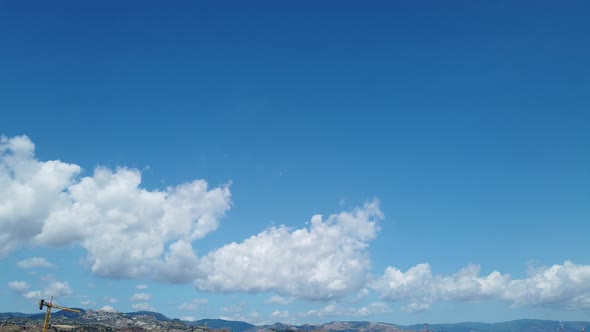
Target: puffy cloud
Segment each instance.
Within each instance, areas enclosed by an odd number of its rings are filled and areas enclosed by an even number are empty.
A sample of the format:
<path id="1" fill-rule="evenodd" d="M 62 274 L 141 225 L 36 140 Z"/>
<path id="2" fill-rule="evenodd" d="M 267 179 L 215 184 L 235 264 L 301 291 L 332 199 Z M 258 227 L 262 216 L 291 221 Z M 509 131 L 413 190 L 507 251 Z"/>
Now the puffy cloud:
<path id="1" fill-rule="evenodd" d="M 198 258 L 192 247 L 192 244 L 183 240 L 179 240 L 169 245 L 169 251 L 165 254 L 164 259 L 154 263 L 154 273 L 153 278 L 157 280 L 161 280 L 179 283 L 184 283 L 189 282 L 195 279 L 199 273 L 198 266 L 200 263 Z"/>
<path id="2" fill-rule="evenodd" d="M 357 293 L 355 298 L 358 300 L 362 299 L 368 296 L 370 292 L 367 288 L 361 288 Z"/>
<path id="3" fill-rule="evenodd" d="M 64 282 L 57 281 L 50 283 L 48 287 L 43 291 L 43 293 L 46 297 L 50 296 L 59 297 L 68 296 L 72 294 L 73 292 L 71 288 L 67 282 Z"/>
<path id="4" fill-rule="evenodd" d="M 12 290 L 20 293 L 25 291 L 29 289 L 31 286 L 27 282 L 21 281 L 13 281 L 8 283 L 8 287 Z"/>
<path id="5" fill-rule="evenodd" d="M 191 242 L 201 238 L 218 227 L 220 219 L 230 207 L 231 192 L 227 186 L 210 189 L 205 181 L 199 180 L 160 190 L 149 191 L 141 187 L 141 175 L 138 170 L 123 168 L 112 170 L 98 166 L 92 175 L 79 178 L 81 169 L 78 165 L 55 161 L 38 161 L 34 155 L 34 145 L 27 136 L 9 138 L 2 136 L 0 140 L 0 257 L 23 245 L 40 245 L 59 246 L 81 244 L 88 251 L 88 262 L 95 275 L 116 278 L 128 278 L 152 276 L 159 280 L 178 282 L 188 282 L 196 276 L 196 256 L 193 252 Z"/>
<path id="6" fill-rule="evenodd" d="M 394 301 L 408 301 L 410 304 L 401 309 L 407 312 L 416 312 L 428 310 L 431 304 L 438 301 L 468 301 L 499 300 L 514 306 L 524 306 L 549 307 L 563 309 L 571 309 L 590 308 L 590 266 L 577 265 L 567 261 L 562 265 L 557 265 L 536 271 L 533 275 L 523 279 L 512 279 L 510 275 L 495 271 L 486 276 L 480 276 L 480 266 L 471 265 L 450 276 L 433 275 L 429 264 L 419 264 L 404 272 L 392 267 L 388 267 L 383 276 L 372 283 L 372 288 L 379 292 L 383 299 Z"/>
<path id="7" fill-rule="evenodd" d="M 393 311 L 392 310 L 391 307 L 387 304 L 383 302 L 374 302 L 364 307 L 357 309 L 353 314 L 353 316 L 360 316 L 364 317 L 379 314 L 389 313 Z"/>
<path id="8" fill-rule="evenodd" d="M 392 310 L 389 305 L 383 302 L 375 302 L 360 308 L 354 308 L 336 302 L 332 302 L 327 305 L 319 309 L 310 310 L 299 315 L 301 317 L 316 317 L 320 318 L 341 316 L 354 317 L 365 317 L 378 314 L 390 313 Z"/>
<path id="9" fill-rule="evenodd" d="M 54 265 L 48 261 L 46 259 L 42 258 L 33 257 L 33 258 L 26 259 L 18 262 L 17 266 L 24 269 L 41 268 L 47 268 L 54 267 Z"/>
<path id="10" fill-rule="evenodd" d="M 100 310 L 100 311 L 113 312 L 118 312 L 114 307 L 107 305 L 105 306 L 103 306 Z"/>
<path id="11" fill-rule="evenodd" d="M 130 300 L 133 301 L 148 301 L 152 298 L 152 294 L 148 293 L 137 293 L 133 294 Z"/>
<path id="12" fill-rule="evenodd" d="M 181 312 L 194 311 L 208 303 L 208 299 L 193 299 L 191 302 L 187 303 L 183 303 L 179 305 L 178 310 Z"/>
<path id="13" fill-rule="evenodd" d="M 474 265 L 470 265 L 451 276 L 435 276 L 433 275 L 429 264 L 420 264 L 411 268 L 405 273 L 393 267 L 388 267 L 382 277 L 373 284 L 373 288 L 377 290 L 381 293 L 383 298 L 394 301 L 399 300 L 410 300 L 419 303 L 430 303 L 434 300 L 456 300 L 473 301 L 482 300 L 493 296 L 497 289 L 506 283 L 507 277 L 502 275 L 498 272 L 494 272 L 486 277 L 479 277 L 480 268 Z"/>
<path id="14" fill-rule="evenodd" d="M 156 280 L 181 283 L 193 281 L 197 289 L 209 291 L 273 291 L 283 296 L 295 296 L 307 299 L 334 299 L 358 290 L 364 284 L 370 264 L 367 247 L 378 231 L 377 221 L 382 217 L 378 202 L 371 202 L 353 211 L 332 215 L 325 219 L 319 215 L 312 217 L 309 228 L 293 229 L 282 226 L 270 228 L 239 243 L 231 243 L 199 258 L 193 248 L 193 243 L 218 227 L 220 219 L 230 207 L 231 194 L 228 187 L 209 188 L 205 181 L 199 180 L 160 190 L 148 190 L 141 187 L 141 173 L 134 169 L 120 168 L 113 170 L 98 166 L 90 176 L 80 177 L 81 169 L 78 165 L 57 161 L 40 161 L 35 158 L 35 146 L 27 136 L 0 138 L 0 255 L 4 255 L 22 245 L 61 246 L 77 244 L 86 249 L 88 266 L 97 275 L 112 278 L 152 278 Z M 39 258 L 19 262 L 20 266 L 49 266 L 49 262 Z"/>
<path id="15" fill-rule="evenodd" d="M 578 265 L 567 261 L 562 265 L 554 265 L 548 268 L 539 270 L 528 278 L 522 279 L 511 280 L 502 294 L 501 299 L 515 306 L 538 306 L 559 308 L 569 310 L 586 309 L 590 308 L 590 265 Z"/>
<path id="16" fill-rule="evenodd" d="M 137 284 L 136 289 L 141 290 L 147 289 L 150 286 L 143 284 L 139 285 L 138 286 Z"/>
<path id="17" fill-rule="evenodd" d="M 21 294 L 24 298 L 29 299 L 38 299 L 44 297 L 41 291 L 28 291 L 30 292 L 25 292 Z M 46 295 L 45 297 L 47 297 Z"/>
<path id="18" fill-rule="evenodd" d="M 13 281 L 8 283 L 9 288 L 24 297 L 24 298 L 31 299 L 54 296 L 55 297 L 69 296 L 73 293 L 71 288 L 67 282 L 55 281 L 51 281 L 48 285 L 43 291 L 37 290 L 33 290 L 29 291 L 31 285 L 26 282 L 22 281 Z"/>
<path id="19" fill-rule="evenodd" d="M 273 291 L 282 295 L 314 300 L 334 299 L 359 290 L 365 282 L 370 263 L 367 248 L 370 241 L 375 237 L 378 230 L 377 221 L 383 218 L 377 200 L 351 211 L 332 215 L 325 219 L 320 215 L 313 216 L 309 228 L 290 229 L 285 226 L 273 227 L 247 239 L 241 243 L 231 243 L 211 252 L 202 258 L 200 264 L 202 274 L 196 277 L 195 288 L 206 291 L 244 291 L 248 292 Z"/>
<path id="20" fill-rule="evenodd" d="M 196 181 L 173 188 L 168 188 L 166 192 L 148 191 L 138 187 L 141 180 L 139 172 L 135 170 L 121 169 L 114 172 L 99 167 L 92 178 L 87 177 L 69 188 L 75 203 L 67 209 L 53 214 L 47 221 L 43 232 L 36 237 L 41 242 L 65 244 L 71 239 L 78 241 L 88 250 L 93 272 L 101 276 L 125 278 L 143 277 L 152 274 L 163 280 L 178 282 L 186 282 L 194 276 L 195 255 L 189 242 L 197 239 L 218 226 L 217 220 L 229 207 L 229 188 L 220 188 L 209 190 L 205 181 Z M 169 241 L 173 241 L 166 252 L 164 247 Z M 68 238 L 64 238 L 64 233 L 69 233 Z M 67 228 L 69 232 L 62 232 Z"/>
<path id="21" fill-rule="evenodd" d="M 53 210 L 58 209 L 68 204 L 68 198 L 64 192 L 71 183 L 80 170 L 79 166 L 56 161 L 40 162 L 34 159 L 34 144 L 25 136 L 18 136 L 11 139 L 1 135 L 0 140 L 0 257 L 19 247 L 24 243 L 29 243 L 31 239 L 42 232 L 45 221 Z"/>

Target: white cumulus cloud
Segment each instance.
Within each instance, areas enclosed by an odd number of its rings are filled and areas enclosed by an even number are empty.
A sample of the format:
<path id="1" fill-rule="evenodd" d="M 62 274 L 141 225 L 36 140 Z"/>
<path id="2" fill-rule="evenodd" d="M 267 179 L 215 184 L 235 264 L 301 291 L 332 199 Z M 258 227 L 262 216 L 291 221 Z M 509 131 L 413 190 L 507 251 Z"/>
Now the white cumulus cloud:
<path id="1" fill-rule="evenodd" d="M 28 290 L 32 287 L 29 283 L 22 281 L 13 281 L 8 283 L 9 288 L 17 293 L 23 297 L 29 299 L 39 299 L 43 297 L 48 298 L 52 296 L 57 297 L 62 297 L 72 295 L 73 291 L 67 282 L 55 281 L 50 281 L 46 287 L 43 291 L 39 290 Z"/>
<path id="2" fill-rule="evenodd" d="M 50 283 L 47 287 L 43 292 L 44 296 L 49 297 L 49 296 L 60 297 L 72 295 L 73 292 L 70 286 L 67 282 L 53 281 L 55 282 Z"/>
<path id="3" fill-rule="evenodd" d="M 130 300 L 133 301 L 147 301 L 151 300 L 152 296 L 152 294 L 148 293 L 136 293 L 134 294 L 133 294 Z"/>
<path id="4" fill-rule="evenodd" d="M 54 265 L 45 259 L 43 258 L 34 257 L 32 258 L 27 259 L 17 262 L 17 266 L 24 269 L 41 268 L 47 268 L 54 267 Z"/>
<path id="5" fill-rule="evenodd" d="M 200 266 L 203 272 L 195 281 L 195 288 L 206 291 L 243 291 L 247 292 L 272 291 L 281 295 L 314 300 L 334 299 L 359 290 L 365 284 L 367 272 L 371 264 L 367 249 L 370 241 L 374 239 L 378 230 L 377 223 L 382 217 L 378 201 L 372 201 L 351 212 L 344 212 L 332 215 L 325 219 L 320 215 L 312 216 L 310 228 L 290 229 L 285 226 L 273 227 L 247 239 L 240 243 L 230 243 L 202 257 Z"/>
<path id="6" fill-rule="evenodd" d="M 538 270 L 528 278 L 511 280 L 500 298 L 504 301 L 516 306 L 534 306 L 551 307 L 569 310 L 586 309 L 590 309 L 590 265 L 578 265 L 568 261 L 561 265 L 554 265 L 548 268 Z"/>
<path id="7" fill-rule="evenodd" d="M 391 313 L 392 311 L 391 307 L 386 303 L 382 302 L 374 302 L 364 307 L 362 307 L 354 311 L 352 315 L 355 316 L 359 316 L 363 317 L 370 316 L 378 314 Z"/>
<path id="8" fill-rule="evenodd" d="M 575 309 L 590 308 L 590 266 L 578 265 L 567 261 L 562 265 L 557 265 L 536 271 L 533 275 L 522 279 L 512 279 L 510 275 L 495 271 L 486 276 L 481 276 L 479 266 L 471 265 L 450 276 L 434 275 L 429 264 L 419 264 L 404 272 L 392 267 L 387 268 L 383 276 L 373 282 L 372 288 L 381 294 L 383 299 L 393 301 L 408 301 L 408 305 L 402 308 L 405 312 L 416 312 L 428 310 L 434 302 L 443 301 L 471 301 L 498 300 L 514 306 L 551 307 L 561 309 Z"/>
<path id="9" fill-rule="evenodd" d="M 368 244 L 375 238 L 378 228 L 377 223 L 382 217 L 378 202 L 371 202 L 350 212 L 344 212 L 324 218 L 320 215 L 313 216 L 309 227 L 296 229 L 281 226 L 268 229 L 239 243 L 231 243 L 198 258 L 192 243 L 218 228 L 219 220 L 231 207 L 231 195 L 228 186 L 210 188 L 205 180 L 197 180 L 161 190 L 147 190 L 141 186 L 141 172 L 135 169 L 97 167 L 91 175 L 82 176 L 81 166 L 56 160 L 42 161 L 35 158 L 35 145 L 27 136 L 19 136 L 10 138 L 2 136 L 0 140 L 0 257 L 22 246 L 54 246 L 81 245 L 87 252 L 86 262 L 95 275 L 112 278 L 151 278 L 155 280 L 182 283 L 193 281 L 196 288 L 207 291 L 271 291 L 280 296 L 318 300 L 334 299 L 357 291 L 363 287 L 370 267 Z M 52 264 L 40 257 L 18 262 L 21 267 L 48 267 Z M 67 287 L 55 291 L 67 293 Z"/>
<path id="10" fill-rule="evenodd" d="M 27 290 L 31 287 L 27 282 L 21 281 L 11 281 L 13 282 L 9 282 L 8 285 L 9 289 L 10 289 L 17 292 L 23 292 Z"/>
<path id="11" fill-rule="evenodd" d="M 59 161 L 40 161 L 35 158 L 33 142 L 26 136 L 8 138 L 3 135 L 0 139 L 0 257 L 24 245 L 64 246 L 77 243 L 86 249 L 91 270 L 99 276 L 118 278 L 130 278 L 152 276 L 156 279 L 174 282 L 188 282 L 196 277 L 196 256 L 192 249 L 192 242 L 201 238 L 218 227 L 220 219 L 230 207 L 231 194 L 228 187 L 209 188 L 206 181 L 197 180 L 161 190 L 148 190 L 141 187 L 141 174 L 139 170 L 124 168 L 113 170 L 98 166 L 91 176 L 80 177 L 81 171 L 80 166 Z"/>
<path id="12" fill-rule="evenodd" d="M 385 302 L 375 302 L 360 308 L 354 308 L 341 303 L 332 302 L 327 305 L 319 309 L 313 309 L 298 315 L 301 317 L 317 317 L 321 318 L 342 316 L 353 317 L 365 317 L 378 314 L 389 313 L 393 311 Z"/>
<path id="13" fill-rule="evenodd" d="M 107 305 L 105 306 L 103 306 L 100 310 L 100 311 L 111 312 L 117 312 L 117 311 L 114 307 Z"/>
<path id="14" fill-rule="evenodd" d="M 25 292 L 21 294 L 24 298 L 31 299 L 38 299 L 44 297 L 48 297 L 46 296 L 44 296 L 42 292 L 40 291 L 28 291 L 30 292 Z"/>
<path id="15" fill-rule="evenodd" d="M 30 241 L 42 232 L 45 222 L 53 210 L 68 205 L 68 197 L 64 192 L 71 183 L 80 170 L 79 166 L 56 161 L 39 162 L 34 157 L 34 144 L 25 136 L 18 136 L 11 139 L 1 135 L 0 140 L 0 256 L 4 256 L 11 251 Z"/>

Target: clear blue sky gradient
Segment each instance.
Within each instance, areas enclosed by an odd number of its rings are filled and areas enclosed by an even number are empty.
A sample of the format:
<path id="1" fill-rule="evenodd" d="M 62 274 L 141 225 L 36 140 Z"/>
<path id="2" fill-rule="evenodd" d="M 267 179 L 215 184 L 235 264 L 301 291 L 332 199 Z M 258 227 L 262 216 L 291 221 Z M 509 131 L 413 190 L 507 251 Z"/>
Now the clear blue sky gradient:
<path id="1" fill-rule="evenodd" d="M 590 3 L 583 1 L 382 1 L 172 1 L 103 1 L 91 3 L 76 1 L 1 1 L 0 6 L 0 135 L 26 135 L 35 143 L 38 160 L 59 160 L 80 165 L 88 176 L 97 165 L 141 169 L 144 188 L 155 189 L 203 178 L 213 187 L 231 182 L 232 207 L 218 229 L 194 245 L 200 255 L 234 241 L 239 242 L 274 224 L 302 228 L 316 212 L 326 215 L 352 209 L 377 197 L 385 216 L 378 237 L 370 243 L 371 273 L 379 277 L 388 265 L 404 270 L 428 261 L 435 274 L 450 275 L 469 264 L 480 264 L 484 275 L 496 270 L 524 279 L 529 265 L 548 266 L 569 262 L 590 265 Z M 100 309 L 108 295 L 121 299 L 111 306 L 130 312 L 128 300 L 138 284 L 149 284 L 153 307 L 171 317 L 181 317 L 175 307 L 194 298 L 208 298 L 208 304 L 192 316 L 199 318 L 223 316 L 222 308 L 240 304 L 262 314 L 260 321 L 273 322 L 271 305 L 263 303 L 271 294 L 198 292 L 190 285 L 173 285 L 145 280 L 114 280 L 96 277 L 80 262 L 85 253 L 79 248 L 23 248 L 0 260 L 0 311 L 34 311 L 34 304 L 5 287 L 12 280 L 35 280 L 15 264 L 28 257 L 44 257 L 59 267 L 46 271 L 58 279 L 67 279 L 76 294 L 88 294 Z M 390 302 L 393 312 L 362 318 L 341 316 L 316 318 L 320 321 L 357 319 L 404 323 L 467 321 L 499 321 L 526 317 L 537 318 L 590 320 L 589 309 L 566 310 L 538 307 L 512 307 L 494 301 L 475 304 L 442 302 L 425 312 L 410 314 L 399 310 L 400 303 Z M 287 308 L 291 314 L 324 307 L 326 303 L 296 300 Z M 66 305 L 80 306 L 76 296 L 61 299 Z"/>

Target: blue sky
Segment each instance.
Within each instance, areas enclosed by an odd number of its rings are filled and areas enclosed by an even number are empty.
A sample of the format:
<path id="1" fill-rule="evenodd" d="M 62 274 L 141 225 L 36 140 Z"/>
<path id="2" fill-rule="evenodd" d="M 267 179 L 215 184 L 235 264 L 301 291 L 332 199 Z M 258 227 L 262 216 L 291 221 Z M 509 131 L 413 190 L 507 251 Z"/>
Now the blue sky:
<path id="1" fill-rule="evenodd" d="M 3 1 L 0 5 L 0 223 L 0 311 L 34 312 L 37 298 L 55 295 L 62 305 L 123 311 L 156 310 L 171 317 L 240 319 L 256 324 L 277 322 L 310 323 L 338 320 L 366 320 L 402 323 L 477 321 L 493 322 L 521 318 L 590 320 L 590 153 L 588 4 L 584 2 L 460 2 L 249 2 L 102 2 L 94 4 Z"/>

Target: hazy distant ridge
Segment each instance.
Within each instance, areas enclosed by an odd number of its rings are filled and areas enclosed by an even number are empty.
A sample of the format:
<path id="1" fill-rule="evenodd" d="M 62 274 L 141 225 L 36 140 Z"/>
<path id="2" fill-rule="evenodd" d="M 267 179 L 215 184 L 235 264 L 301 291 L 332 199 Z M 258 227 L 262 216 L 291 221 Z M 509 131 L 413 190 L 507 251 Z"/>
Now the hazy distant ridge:
<path id="1" fill-rule="evenodd" d="M 126 313 L 112 313 L 104 312 L 105 315 L 120 315 L 132 317 L 147 317 L 154 320 L 164 322 L 176 322 L 194 326 L 206 326 L 212 329 L 227 329 L 235 332 L 302 331 L 308 332 L 315 331 L 356 332 L 390 332 L 413 331 L 424 331 L 424 324 L 408 325 L 402 325 L 378 322 L 360 321 L 344 321 L 319 324 L 292 325 L 280 323 L 269 325 L 256 326 L 242 321 L 231 321 L 219 319 L 203 319 L 195 321 L 181 321 L 177 319 L 171 319 L 160 313 L 148 311 L 139 311 Z M 465 322 L 449 324 L 428 324 L 428 331 L 449 332 L 559 332 L 560 321 L 529 319 L 521 319 L 512 321 L 492 323 Z M 44 313 L 27 314 L 15 312 L 0 313 L 0 321 L 16 318 L 35 320 L 43 320 Z M 563 322 L 564 332 L 581 332 L 583 328 L 590 328 L 590 322 L 570 321 Z M 88 323 L 89 319 L 85 318 L 86 310 L 81 309 L 81 314 L 63 311 L 52 312 L 52 317 L 64 317 L 75 320 L 80 320 Z"/>
<path id="2" fill-rule="evenodd" d="M 559 321 L 528 319 L 494 323 L 464 322 L 449 324 L 428 324 L 428 331 L 465 332 L 559 332 Z M 305 331 L 318 330 L 344 332 L 383 332 L 406 331 L 424 331 L 424 324 L 406 325 L 360 321 L 351 321 L 349 322 L 333 322 L 324 324 L 295 326 L 291 325 L 279 324 L 255 327 L 255 330 L 298 330 Z M 590 322 L 563 322 L 565 332 L 581 332 L 584 327 L 590 327 Z"/>

